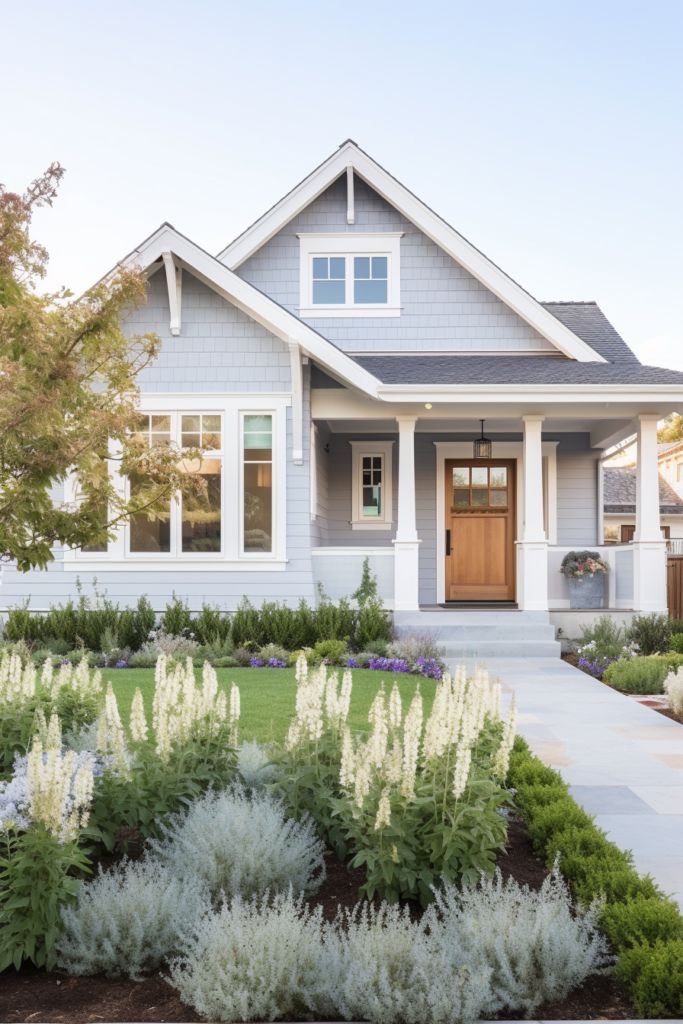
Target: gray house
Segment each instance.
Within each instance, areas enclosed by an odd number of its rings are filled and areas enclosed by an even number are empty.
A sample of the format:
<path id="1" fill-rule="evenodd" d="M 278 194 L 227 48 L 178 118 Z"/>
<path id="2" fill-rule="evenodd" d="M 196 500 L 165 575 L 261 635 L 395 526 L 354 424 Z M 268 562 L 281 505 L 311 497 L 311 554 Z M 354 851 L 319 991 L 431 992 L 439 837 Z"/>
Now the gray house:
<path id="1" fill-rule="evenodd" d="M 595 302 L 539 302 L 350 140 L 215 257 L 165 223 L 126 258 L 149 275 L 149 299 L 126 323 L 130 332 L 156 331 L 162 339 L 162 354 L 142 376 L 141 432 L 151 444 L 173 441 L 203 447 L 207 498 L 198 509 L 171 502 L 167 516 L 153 522 L 139 516 L 121 529 L 105 550 L 60 550 L 48 571 L 22 574 L 6 566 L 0 589 L 4 609 L 28 598 L 37 611 L 92 585 L 124 604 L 145 593 L 159 609 L 175 591 L 197 609 L 205 601 L 232 610 L 241 598 L 315 602 L 319 584 L 333 598 L 353 592 L 367 556 L 398 622 L 429 625 L 442 605 L 456 610 L 437 621 L 457 625 L 469 609 L 487 609 L 477 620 L 490 636 L 492 623 L 517 633 L 519 623 L 553 638 L 548 621 L 570 605 L 559 562 L 570 549 L 602 546 L 602 503 L 598 462 L 602 451 L 635 431 L 638 445 L 634 543 L 601 548 L 611 567 L 606 601 L 611 608 L 653 611 L 666 608 L 665 553 L 659 526 L 656 420 L 683 407 L 683 373 L 641 365 Z"/>

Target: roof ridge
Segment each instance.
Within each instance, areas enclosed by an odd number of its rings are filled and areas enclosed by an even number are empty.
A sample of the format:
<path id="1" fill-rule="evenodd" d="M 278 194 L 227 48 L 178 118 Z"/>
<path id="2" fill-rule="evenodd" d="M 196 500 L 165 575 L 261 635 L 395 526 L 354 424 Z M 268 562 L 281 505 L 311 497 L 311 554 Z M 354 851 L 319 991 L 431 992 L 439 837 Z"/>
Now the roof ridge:
<path id="1" fill-rule="evenodd" d="M 549 300 L 539 300 L 542 305 L 594 305 L 598 306 L 598 302 L 594 299 L 588 300 Z"/>

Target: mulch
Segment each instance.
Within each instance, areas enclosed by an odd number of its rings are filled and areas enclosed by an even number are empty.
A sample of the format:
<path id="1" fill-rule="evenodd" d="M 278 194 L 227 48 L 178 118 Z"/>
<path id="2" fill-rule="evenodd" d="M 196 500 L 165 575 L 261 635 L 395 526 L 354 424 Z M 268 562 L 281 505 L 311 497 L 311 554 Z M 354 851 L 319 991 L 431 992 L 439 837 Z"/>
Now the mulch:
<path id="1" fill-rule="evenodd" d="M 162 972 L 138 982 L 101 976 L 76 978 L 58 971 L 48 972 L 23 967 L 19 972 L 7 971 L 0 975 L 0 1020 L 6 1024 L 51 1022 L 55 1024 L 91 1024 L 99 1022 L 195 1022 L 201 1019 L 181 1002 L 176 992 L 164 979 Z M 542 1006 L 535 1014 L 536 1019 L 599 1019 L 616 1020 L 634 1018 L 633 1009 L 610 976 L 599 975 L 589 978 L 585 984 L 560 1003 Z M 509 825 L 508 846 L 497 862 L 503 874 L 537 890 L 548 873 L 544 863 L 535 856 L 523 823 L 511 818 Z M 358 890 L 364 879 L 364 870 L 347 867 L 330 854 L 327 860 L 327 878 L 313 902 L 322 906 L 324 918 L 333 920 L 338 907 L 351 908 L 358 902 Z M 510 1017 L 509 1012 L 500 1016 Z"/>

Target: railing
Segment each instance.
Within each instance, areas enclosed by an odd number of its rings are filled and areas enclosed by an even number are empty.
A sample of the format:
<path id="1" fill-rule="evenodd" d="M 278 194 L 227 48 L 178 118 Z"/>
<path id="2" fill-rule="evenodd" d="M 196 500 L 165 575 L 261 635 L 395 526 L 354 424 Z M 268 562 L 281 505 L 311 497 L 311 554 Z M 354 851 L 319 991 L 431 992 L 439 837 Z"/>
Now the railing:
<path id="1" fill-rule="evenodd" d="M 605 608 L 618 609 L 633 608 L 634 594 L 633 549 L 629 544 L 612 544 L 608 545 L 592 545 L 588 546 L 591 551 L 596 551 L 610 565 L 605 584 Z M 560 571 L 560 565 L 565 555 L 578 547 L 550 546 L 548 553 L 549 593 L 549 604 L 551 609 L 568 608 L 570 604 L 567 580 Z"/>
<path id="2" fill-rule="evenodd" d="M 667 548 L 667 554 L 674 556 L 683 556 L 683 538 L 673 538 L 667 540 L 666 544 Z"/>

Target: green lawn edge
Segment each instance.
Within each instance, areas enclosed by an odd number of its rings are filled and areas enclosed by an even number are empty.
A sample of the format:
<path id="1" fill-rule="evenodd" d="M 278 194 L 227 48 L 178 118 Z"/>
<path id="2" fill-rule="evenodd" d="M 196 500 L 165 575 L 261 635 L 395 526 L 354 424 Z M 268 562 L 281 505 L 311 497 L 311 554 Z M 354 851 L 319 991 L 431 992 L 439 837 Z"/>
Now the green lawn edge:
<path id="1" fill-rule="evenodd" d="M 575 898 L 585 904 L 595 899 L 602 899 L 601 925 L 618 957 L 615 973 L 632 1000 L 636 1011 L 643 1018 L 683 1018 L 683 916 L 675 902 L 665 896 L 648 876 L 641 877 L 634 868 L 631 855 L 612 843 L 570 795 L 569 788 L 558 772 L 550 768 L 531 752 L 525 740 L 517 736 L 511 758 L 508 782 L 516 791 L 516 803 L 530 834 L 535 850 L 551 867 L 556 861 Z"/>

